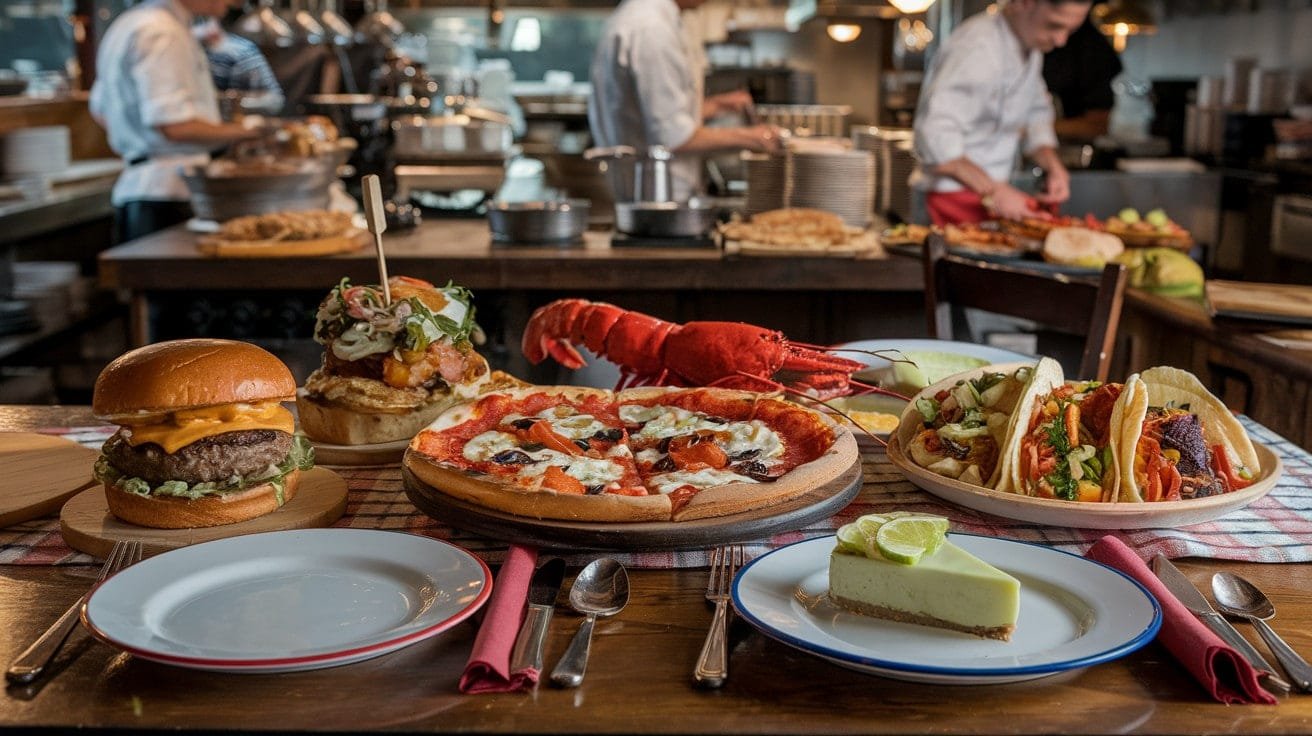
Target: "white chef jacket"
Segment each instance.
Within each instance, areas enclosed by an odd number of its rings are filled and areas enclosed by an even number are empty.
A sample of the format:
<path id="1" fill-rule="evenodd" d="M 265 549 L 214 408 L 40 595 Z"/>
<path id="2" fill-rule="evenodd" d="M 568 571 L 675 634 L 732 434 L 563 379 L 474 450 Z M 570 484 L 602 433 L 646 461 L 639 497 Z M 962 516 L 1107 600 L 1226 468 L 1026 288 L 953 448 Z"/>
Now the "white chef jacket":
<path id="1" fill-rule="evenodd" d="M 192 14 L 176 0 L 149 0 L 122 13 L 109 27 L 97 52 L 97 75 L 89 101 L 90 110 L 105 126 L 111 148 L 130 163 L 137 159 L 149 159 L 127 167 L 117 179 L 111 198 L 116 207 L 137 200 L 180 201 L 189 199 L 188 190 L 178 171 L 183 165 L 207 163 L 209 156 L 205 145 L 168 141 L 156 127 L 196 119 L 214 123 L 221 121 L 217 97 L 205 53 L 191 33 Z"/>
<path id="2" fill-rule="evenodd" d="M 992 14 L 980 13 L 966 20 L 946 41 L 931 63 L 920 98 L 914 122 L 914 144 L 918 167 L 911 180 L 914 187 L 931 191 L 956 191 L 965 188 L 955 178 L 930 174 L 932 168 L 964 156 L 984 170 L 994 181 L 1008 181 L 1023 140 L 1026 152 L 1057 144 L 1052 103 L 1042 76 L 1043 54 L 1037 50 L 1025 51 L 1001 12 Z"/>
<path id="3" fill-rule="evenodd" d="M 604 146 L 631 145 L 641 153 L 651 144 L 673 149 L 685 143 L 701 125 L 701 70 L 689 56 L 678 7 L 673 0 L 624 0 L 607 20 L 590 69 L 592 92 L 587 113 L 595 146 Z M 669 166 L 674 199 L 683 201 L 699 191 L 701 162 L 698 156 L 676 156 Z"/>

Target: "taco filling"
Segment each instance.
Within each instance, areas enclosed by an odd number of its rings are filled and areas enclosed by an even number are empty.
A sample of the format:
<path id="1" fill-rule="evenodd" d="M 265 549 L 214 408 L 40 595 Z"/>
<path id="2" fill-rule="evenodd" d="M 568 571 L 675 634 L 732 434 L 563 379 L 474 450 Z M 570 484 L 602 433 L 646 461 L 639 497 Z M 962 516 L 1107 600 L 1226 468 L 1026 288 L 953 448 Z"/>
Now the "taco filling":
<path id="1" fill-rule="evenodd" d="M 1148 407 L 1136 448 L 1133 468 L 1134 476 L 1143 502 L 1174 501 L 1206 497 L 1229 492 L 1248 486 L 1254 481 L 1250 472 L 1232 470 L 1222 445 L 1209 447 L 1204 437 L 1203 425 L 1199 416 L 1190 412 L 1186 407 Z"/>
<path id="2" fill-rule="evenodd" d="M 1067 382 L 1036 400 L 1026 434 L 1020 439 L 1018 465 L 1020 482 L 1017 491 L 1030 496 L 1087 502 L 1102 502 L 1116 497 L 1119 481 L 1111 444 L 1113 409 L 1123 390 L 1122 384 L 1091 382 Z"/>
<path id="3" fill-rule="evenodd" d="M 907 445 L 908 453 L 916 463 L 937 474 L 977 485 L 993 485 L 1011 425 L 1012 413 L 1031 380 L 1033 368 L 1023 367 L 1012 373 L 987 372 L 977 377 L 959 381 L 953 386 L 917 400 L 916 407 L 923 420 L 922 428 Z"/>

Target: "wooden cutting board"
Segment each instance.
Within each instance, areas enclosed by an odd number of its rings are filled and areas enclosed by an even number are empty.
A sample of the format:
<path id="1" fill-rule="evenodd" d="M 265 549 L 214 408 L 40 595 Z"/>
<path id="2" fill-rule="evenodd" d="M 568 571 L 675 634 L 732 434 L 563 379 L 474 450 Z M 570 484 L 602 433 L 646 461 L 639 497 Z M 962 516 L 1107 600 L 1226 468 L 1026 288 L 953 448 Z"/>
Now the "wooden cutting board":
<path id="1" fill-rule="evenodd" d="M 253 533 L 329 526 L 344 514 L 348 491 L 345 481 L 333 471 L 317 467 L 303 474 L 296 496 L 275 512 L 239 523 L 195 529 L 156 529 L 124 523 L 110 514 L 105 500 L 103 487 L 97 486 L 81 493 L 64 505 L 60 515 L 62 537 L 70 547 L 100 558 L 107 556 L 116 541 L 141 541 L 147 555 L 206 541 Z"/>
<path id="2" fill-rule="evenodd" d="M 3 479 L 0 483 L 0 528 L 55 512 L 71 497 L 94 482 L 92 471 L 98 452 L 63 438 L 30 433 L 0 433 L 0 466 L 3 470 Z"/>
<path id="3" fill-rule="evenodd" d="M 198 250 L 205 255 L 226 258 L 262 258 L 311 257 L 353 252 L 362 249 L 369 241 L 368 233 L 361 230 L 352 230 L 341 235 L 309 240 L 233 241 L 210 236 L 200 238 L 197 243 Z"/>
<path id="4" fill-rule="evenodd" d="M 1312 286 L 1288 284 L 1276 284 L 1218 280 L 1207 280 L 1206 285 L 1206 294 L 1210 312 L 1215 316 L 1246 318 L 1295 323 L 1312 323 Z"/>

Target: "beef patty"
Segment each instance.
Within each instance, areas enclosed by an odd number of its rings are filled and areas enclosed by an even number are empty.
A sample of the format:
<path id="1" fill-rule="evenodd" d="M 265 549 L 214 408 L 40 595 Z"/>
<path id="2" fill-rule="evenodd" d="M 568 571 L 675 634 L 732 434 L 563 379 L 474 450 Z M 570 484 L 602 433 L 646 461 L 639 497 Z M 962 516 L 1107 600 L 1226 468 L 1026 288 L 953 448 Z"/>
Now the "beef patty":
<path id="1" fill-rule="evenodd" d="M 236 475 L 245 476 L 263 471 L 270 465 L 276 465 L 288 456 L 292 444 L 292 436 L 286 432 L 264 429 L 229 432 L 205 438 L 179 449 L 175 454 L 166 453 L 160 445 L 146 442 L 133 448 L 123 435 L 131 429 L 123 428 L 106 442 L 101 450 L 112 465 L 127 476 L 139 477 L 156 485 L 173 479 L 191 483 L 224 481 Z"/>

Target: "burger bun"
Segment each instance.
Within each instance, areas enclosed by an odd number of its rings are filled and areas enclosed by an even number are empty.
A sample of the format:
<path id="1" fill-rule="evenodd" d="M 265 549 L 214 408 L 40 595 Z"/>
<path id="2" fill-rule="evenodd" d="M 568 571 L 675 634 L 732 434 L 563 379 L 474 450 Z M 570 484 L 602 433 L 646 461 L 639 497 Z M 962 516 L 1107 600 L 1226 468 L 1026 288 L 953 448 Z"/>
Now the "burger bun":
<path id="1" fill-rule="evenodd" d="M 1044 260 L 1056 264 L 1094 268 L 1100 268 L 1123 252 L 1125 248 L 1123 241 L 1114 235 L 1083 228 L 1054 228 L 1043 240 L 1042 256 Z"/>

